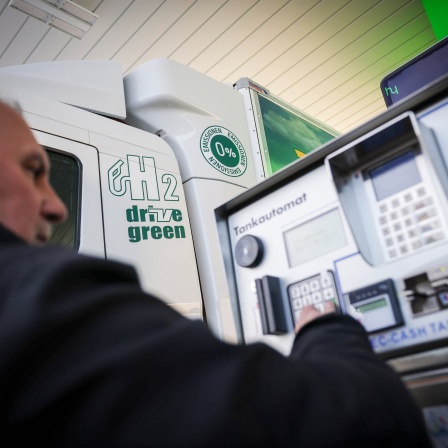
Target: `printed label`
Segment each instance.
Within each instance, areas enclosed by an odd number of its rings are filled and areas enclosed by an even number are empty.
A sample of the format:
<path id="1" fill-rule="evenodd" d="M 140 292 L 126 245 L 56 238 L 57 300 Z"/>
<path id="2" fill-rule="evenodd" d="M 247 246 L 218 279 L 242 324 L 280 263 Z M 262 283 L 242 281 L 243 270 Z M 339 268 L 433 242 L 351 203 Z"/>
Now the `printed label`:
<path id="1" fill-rule="evenodd" d="M 245 171 L 247 167 L 247 157 L 243 146 L 240 141 L 232 132 L 225 128 L 220 126 L 211 126 L 206 129 L 201 136 L 200 147 L 203 156 L 212 167 L 224 174 L 233 177 L 241 176 Z"/>
<path id="2" fill-rule="evenodd" d="M 133 201 L 146 201 L 157 202 L 157 207 L 140 203 L 138 207 L 133 205 L 126 209 L 125 214 L 126 222 L 139 225 L 128 225 L 127 230 L 129 242 L 136 243 L 147 240 L 186 239 L 186 232 L 183 223 L 183 215 L 181 209 L 160 207 L 160 201 L 174 201 L 179 202 L 179 197 L 177 193 L 177 179 L 173 174 L 165 173 L 158 178 L 156 165 L 154 157 L 134 155 L 127 155 L 126 162 L 120 159 L 108 169 L 108 182 L 110 192 L 115 196 L 124 196 L 126 192 Z"/>

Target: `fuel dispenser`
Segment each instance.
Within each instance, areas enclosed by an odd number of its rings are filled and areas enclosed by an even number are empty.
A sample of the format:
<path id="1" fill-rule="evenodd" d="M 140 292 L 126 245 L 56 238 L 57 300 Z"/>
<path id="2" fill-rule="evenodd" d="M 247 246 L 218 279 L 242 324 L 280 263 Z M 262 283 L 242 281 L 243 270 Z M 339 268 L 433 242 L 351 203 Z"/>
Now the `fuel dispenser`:
<path id="1" fill-rule="evenodd" d="M 237 320 L 241 342 L 264 341 L 285 354 L 289 352 L 294 336 L 293 327 L 303 307 L 310 303 L 321 309 L 326 301 L 334 301 L 339 312 L 352 315 L 367 329 L 373 349 L 398 371 L 424 410 L 431 434 L 437 442 L 448 429 L 448 129 L 448 76 L 354 131 L 336 139 L 215 210 L 234 313 Z"/>

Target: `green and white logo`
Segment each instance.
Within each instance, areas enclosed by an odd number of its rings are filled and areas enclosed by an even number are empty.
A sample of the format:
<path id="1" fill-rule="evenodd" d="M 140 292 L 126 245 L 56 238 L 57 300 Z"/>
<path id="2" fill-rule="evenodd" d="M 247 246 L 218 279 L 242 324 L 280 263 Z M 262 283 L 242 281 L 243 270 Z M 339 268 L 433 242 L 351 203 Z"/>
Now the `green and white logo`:
<path id="1" fill-rule="evenodd" d="M 127 226 L 128 238 L 131 243 L 137 243 L 141 241 L 150 240 L 185 239 L 187 235 L 184 227 L 182 210 L 178 208 L 165 207 L 161 201 L 181 201 L 177 192 L 177 179 L 173 174 L 164 173 L 159 177 L 157 171 L 155 159 L 152 157 L 136 155 L 127 155 L 126 162 L 120 158 L 109 168 L 108 173 L 109 190 L 115 196 L 124 196 L 127 192 L 133 201 L 146 201 L 157 202 L 158 207 L 151 204 L 147 205 L 140 202 L 138 206 L 132 202 L 131 207 L 126 209 L 125 213 L 127 223 L 138 224 Z"/>
<path id="2" fill-rule="evenodd" d="M 243 146 L 240 141 L 232 132 L 225 128 L 220 126 L 209 126 L 203 133 L 200 140 L 200 146 L 203 156 L 212 167 L 224 174 L 233 177 L 241 176 L 245 171 L 247 167 L 247 157 Z"/>
<path id="3" fill-rule="evenodd" d="M 165 173 L 161 175 L 161 182 L 166 185 L 161 187 L 160 191 L 155 160 L 153 157 L 134 155 L 127 155 L 127 163 L 120 159 L 108 170 L 108 179 L 110 192 L 116 196 L 122 196 L 129 190 L 132 200 L 146 200 L 159 201 L 161 192 L 163 195 L 163 199 L 167 201 L 179 201 L 179 197 L 176 193 L 177 185 L 177 178 L 172 174 Z"/>

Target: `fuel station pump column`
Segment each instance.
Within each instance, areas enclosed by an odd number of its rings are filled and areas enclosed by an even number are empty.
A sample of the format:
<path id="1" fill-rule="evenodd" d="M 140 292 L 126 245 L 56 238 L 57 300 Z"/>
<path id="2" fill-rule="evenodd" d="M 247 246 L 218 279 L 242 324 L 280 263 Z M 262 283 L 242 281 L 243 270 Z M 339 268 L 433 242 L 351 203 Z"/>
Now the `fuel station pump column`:
<path id="1" fill-rule="evenodd" d="M 305 305 L 313 305 L 318 309 L 327 301 L 335 302 L 340 313 L 351 315 L 365 327 L 373 349 L 399 373 L 421 407 L 434 436 L 446 437 L 446 417 L 448 410 L 448 133 L 448 76 L 441 81 L 389 110 L 361 127 L 321 147 L 308 156 L 219 207 L 215 211 L 231 293 L 242 342 L 265 342 L 286 355 L 290 352 L 294 336 L 292 321 L 296 321 Z"/>
<path id="2" fill-rule="evenodd" d="M 127 105 L 127 123 L 159 135 L 171 146 L 177 158 L 188 204 L 206 314 L 208 323 L 216 334 L 226 339 L 235 339 L 235 332 L 228 291 L 213 212 L 215 208 L 256 183 L 255 173 L 242 96 L 231 87 L 175 62 L 165 59 L 156 59 L 145 64 L 126 76 L 124 82 Z"/>

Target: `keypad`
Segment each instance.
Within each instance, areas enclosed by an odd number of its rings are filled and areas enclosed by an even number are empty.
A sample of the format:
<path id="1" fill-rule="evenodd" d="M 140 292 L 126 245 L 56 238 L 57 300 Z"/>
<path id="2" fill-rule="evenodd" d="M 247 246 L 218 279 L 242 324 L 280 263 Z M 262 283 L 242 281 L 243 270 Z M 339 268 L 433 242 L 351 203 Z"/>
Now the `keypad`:
<path id="1" fill-rule="evenodd" d="M 314 305 L 318 310 L 323 311 L 325 302 L 330 301 L 338 303 L 338 298 L 333 273 L 330 271 L 302 280 L 296 282 L 288 286 L 288 295 L 294 320 L 296 323 L 300 315 L 301 310 L 308 305 Z"/>
<path id="2" fill-rule="evenodd" d="M 407 189 L 399 194 L 390 197 L 378 203 L 378 213 L 377 224 L 387 258 L 392 260 L 419 250 L 429 245 L 445 239 L 445 234 L 439 213 L 432 197 L 424 186 L 420 184 Z"/>

